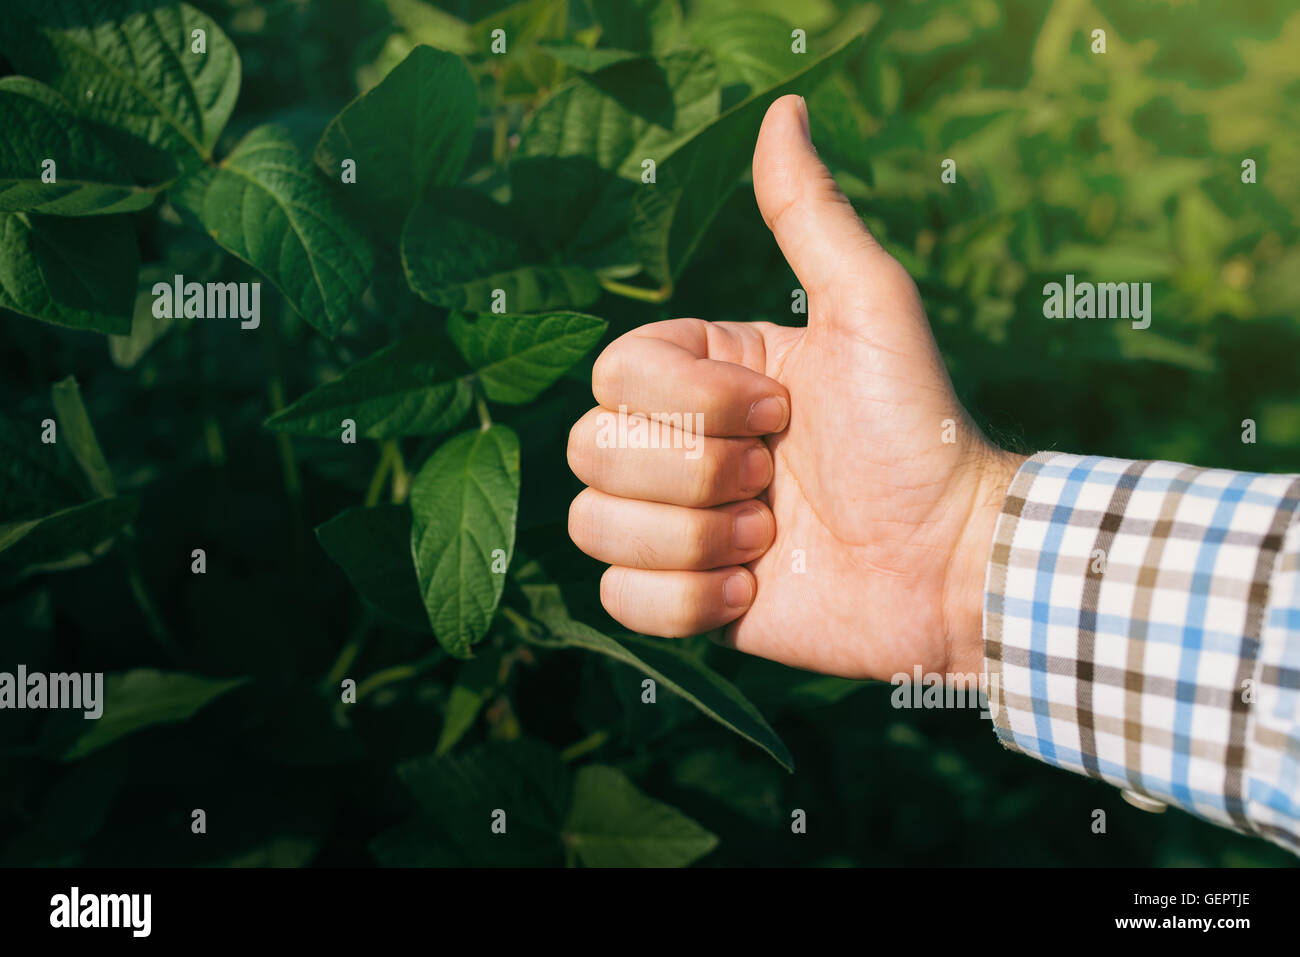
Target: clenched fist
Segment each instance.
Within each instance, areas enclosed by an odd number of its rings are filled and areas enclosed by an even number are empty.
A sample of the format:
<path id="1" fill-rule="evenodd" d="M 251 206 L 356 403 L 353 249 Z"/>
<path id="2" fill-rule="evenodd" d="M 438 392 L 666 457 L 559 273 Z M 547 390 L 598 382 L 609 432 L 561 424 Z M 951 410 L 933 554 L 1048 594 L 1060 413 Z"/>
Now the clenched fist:
<path id="1" fill-rule="evenodd" d="M 804 99 L 788 95 L 770 106 L 752 158 L 754 189 L 760 211 L 809 298 L 807 328 L 683 318 L 646 325 L 616 340 L 599 356 L 592 378 L 597 406 L 574 425 L 568 442 L 569 465 L 587 487 L 571 504 L 569 532 L 580 549 L 611 566 L 601 580 L 601 602 L 614 618 L 633 631 L 675 638 L 723 627 L 726 645 L 792 666 L 854 678 L 886 678 L 898 672 L 976 672 L 982 670 L 982 592 L 994 523 L 1020 459 L 991 445 L 959 406 L 913 281 L 869 233 L 814 151 Z M 650 428 L 658 442 L 609 441 Z"/>

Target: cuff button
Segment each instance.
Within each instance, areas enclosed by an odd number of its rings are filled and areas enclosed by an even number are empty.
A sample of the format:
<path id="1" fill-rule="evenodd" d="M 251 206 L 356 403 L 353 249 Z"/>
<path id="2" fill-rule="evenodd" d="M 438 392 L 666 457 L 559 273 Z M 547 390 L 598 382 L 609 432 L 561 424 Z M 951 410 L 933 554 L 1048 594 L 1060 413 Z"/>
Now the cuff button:
<path id="1" fill-rule="evenodd" d="M 1124 800 L 1131 805 L 1141 810 L 1152 813 L 1163 813 L 1169 806 L 1165 803 L 1130 789 L 1124 789 L 1121 795 Z"/>

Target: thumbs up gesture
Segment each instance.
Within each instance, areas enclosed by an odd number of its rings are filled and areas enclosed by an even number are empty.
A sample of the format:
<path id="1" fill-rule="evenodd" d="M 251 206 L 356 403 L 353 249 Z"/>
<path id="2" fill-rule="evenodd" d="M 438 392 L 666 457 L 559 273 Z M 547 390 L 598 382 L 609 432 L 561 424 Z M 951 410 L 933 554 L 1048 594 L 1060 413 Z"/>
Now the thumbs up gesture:
<path id="1" fill-rule="evenodd" d="M 624 627 L 654 636 L 679 637 L 722 628 L 725 645 L 793 666 L 853 678 L 887 678 L 898 672 L 972 673 L 982 670 L 982 604 L 984 577 L 997 516 L 1020 459 L 990 444 L 957 401 L 911 277 L 870 235 L 810 143 L 807 108 L 802 98 L 786 95 L 768 109 L 753 155 L 753 183 L 759 210 L 809 298 L 807 328 L 682 318 L 642 326 L 610 344 L 593 367 L 593 393 L 599 405 L 574 424 L 567 447 L 570 467 L 587 488 L 571 503 L 569 533 L 580 549 L 610 566 L 600 582 L 602 604 Z M 659 441 L 609 441 L 647 428 Z M 620 413 L 634 424 L 610 427 Z"/>

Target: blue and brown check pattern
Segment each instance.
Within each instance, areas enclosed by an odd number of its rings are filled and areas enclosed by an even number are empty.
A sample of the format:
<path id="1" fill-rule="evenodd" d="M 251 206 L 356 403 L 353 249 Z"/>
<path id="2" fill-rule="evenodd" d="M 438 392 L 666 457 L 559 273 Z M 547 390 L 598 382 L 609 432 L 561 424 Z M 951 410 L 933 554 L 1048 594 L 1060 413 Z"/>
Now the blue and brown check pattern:
<path id="1" fill-rule="evenodd" d="M 1061 767 L 1087 774 L 1245 832 L 1258 833 L 1300 854 L 1300 477 L 1204 469 L 1162 461 L 1136 461 L 1045 452 L 1027 459 L 1010 486 L 996 530 L 986 585 L 984 634 L 993 721 L 1002 744 Z"/>

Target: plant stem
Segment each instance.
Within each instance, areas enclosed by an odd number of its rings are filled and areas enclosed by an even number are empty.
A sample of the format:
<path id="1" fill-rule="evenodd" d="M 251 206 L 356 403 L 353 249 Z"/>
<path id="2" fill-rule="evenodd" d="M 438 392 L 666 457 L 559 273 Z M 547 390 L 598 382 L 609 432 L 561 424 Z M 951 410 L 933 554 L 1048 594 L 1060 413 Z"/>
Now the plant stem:
<path id="1" fill-rule="evenodd" d="M 362 615 L 348 640 L 345 644 L 322 682 L 322 690 L 328 691 L 336 688 L 346 675 L 348 670 L 355 661 L 364 647 L 366 639 L 373 624 L 373 615 L 368 608 L 363 607 Z"/>
<path id="2" fill-rule="evenodd" d="M 172 662 L 178 662 L 183 658 L 179 648 L 173 641 L 144 580 L 140 565 L 133 526 L 128 525 L 123 532 L 122 550 L 127 569 L 128 583 L 135 601 L 155 642 Z"/>
<path id="3" fill-rule="evenodd" d="M 406 468 L 400 445 L 396 440 L 392 440 L 393 456 L 393 475 L 391 500 L 393 504 L 402 504 L 406 499 L 409 493 L 411 481 L 411 477 Z"/>
<path id="4" fill-rule="evenodd" d="M 534 640 L 541 629 L 538 625 L 521 614 L 513 608 L 503 604 L 499 610 L 527 640 Z"/>
<path id="5" fill-rule="evenodd" d="M 285 491 L 290 503 L 295 549 L 301 550 L 303 521 L 302 485 L 290 434 L 279 431 L 277 438 Z M 272 323 L 272 328 L 264 338 L 271 372 L 268 383 L 268 394 L 273 414 L 281 412 L 285 408 L 283 378 L 280 355 L 278 323 Z"/>
<path id="6" fill-rule="evenodd" d="M 507 158 L 508 148 L 508 114 L 498 106 L 494 119 L 493 140 L 493 160 L 499 166 L 504 166 Z"/>
<path id="7" fill-rule="evenodd" d="M 671 296 L 674 288 L 670 281 L 657 289 L 649 289 L 620 282 L 612 279 L 599 278 L 600 285 L 607 291 L 627 298 L 650 303 L 665 303 Z"/>
<path id="8" fill-rule="evenodd" d="M 476 407 L 480 423 L 480 427 L 482 431 L 486 431 L 493 425 L 492 421 L 485 397 L 480 390 L 476 396 Z"/>
<path id="9" fill-rule="evenodd" d="M 203 421 L 205 444 L 210 464 L 216 467 L 221 467 L 225 461 L 224 445 L 220 426 L 216 419 L 209 413 L 205 412 Z"/>
<path id="10" fill-rule="evenodd" d="M 417 661 L 380 670 L 358 683 L 356 697 L 358 703 L 378 689 L 389 684 L 409 679 L 438 664 L 446 657 L 446 653 L 441 648 Z"/>
<path id="11" fill-rule="evenodd" d="M 560 752 L 561 761 L 570 762 L 603 746 L 609 740 L 609 732 L 602 729 L 594 732 L 583 739 L 569 746 Z"/>
<path id="12" fill-rule="evenodd" d="M 393 465 L 393 458 L 394 444 L 392 440 L 387 440 L 380 445 L 380 458 L 371 476 L 364 504 L 368 507 L 377 505 L 390 470 Z"/>
<path id="13" fill-rule="evenodd" d="M 503 72 L 499 65 L 494 65 L 492 69 L 493 81 L 493 132 L 492 155 L 494 165 L 504 169 L 508 158 L 509 140 L 508 142 L 509 118 L 505 106 L 502 92 Z"/>

